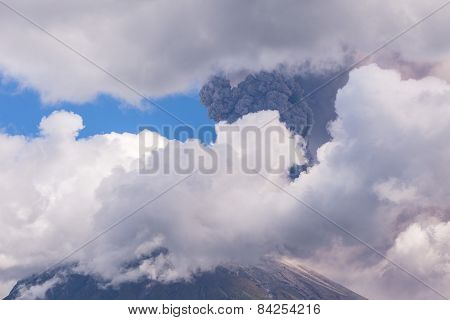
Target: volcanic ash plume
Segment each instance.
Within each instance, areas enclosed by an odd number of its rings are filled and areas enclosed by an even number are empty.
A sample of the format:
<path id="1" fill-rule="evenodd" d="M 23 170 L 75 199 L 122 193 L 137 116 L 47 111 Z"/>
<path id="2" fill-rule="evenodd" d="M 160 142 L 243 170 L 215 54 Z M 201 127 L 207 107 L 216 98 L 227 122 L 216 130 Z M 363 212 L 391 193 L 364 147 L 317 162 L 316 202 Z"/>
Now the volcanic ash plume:
<path id="1" fill-rule="evenodd" d="M 313 116 L 312 111 L 307 102 L 300 100 L 304 93 L 301 86 L 299 77 L 290 77 L 278 72 L 261 72 L 254 75 L 248 75 L 246 79 L 238 84 L 237 87 L 231 87 L 230 81 L 222 77 L 217 76 L 212 78 L 201 90 L 200 95 L 202 103 L 207 107 L 211 118 L 217 121 L 226 121 L 230 123 L 234 122 L 245 114 L 257 112 L 263 110 L 278 110 L 280 113 L 280 120 L 291 130 L 305 137 L 309 136 L 313 123 Z"/>
<path id="2" fill-rule="evenodd" d="M 334 75 L 337 71 L 318 74 L 307 72 L 293 75 L 279 71 L 267 72 L 263 71 L 258 73 L 249 75 L 235 87 L 231 86 L 230 81 L 222 76 L 216 76 L 203 86 L 200 92 L 200 97 L 203 104 L 208 108 L 209 116 L 216 121 L 224 121 L 231 123 L 249 113 L 253 113 L 263 110 L 278 110 L 280 115 L 280 122 L 284 123 L 288 129 L 304 138 L 307 144 L 307 154 L 311 160 L 316 160 L 316 150 L 331 138 L 327 128 L 329 122 L 335 120 L 336 114 L 334 105 L 337 91 L 348 82 L 347 74 L 324 86 L 319 90 L 315 90 Z M 293 168 L 294 176 L 298 176 L 300 168 Z M 310 91 L 315 93 L 309 95 Z"/>

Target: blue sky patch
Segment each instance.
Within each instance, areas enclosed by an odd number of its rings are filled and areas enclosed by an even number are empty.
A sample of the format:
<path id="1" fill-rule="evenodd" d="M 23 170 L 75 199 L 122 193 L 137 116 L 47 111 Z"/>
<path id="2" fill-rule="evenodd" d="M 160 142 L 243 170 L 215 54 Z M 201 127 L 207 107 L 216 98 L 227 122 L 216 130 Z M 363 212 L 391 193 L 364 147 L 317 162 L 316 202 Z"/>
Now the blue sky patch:
<path id="1" fill-rule="evenodd" d="M 79 133 L 79 138 L 87 137 L 97 134 L 103 134 L 113 132 L 123 133 L 124 132 L 137 133 L 140 127 L 151 126 L 163 135 L 171 139 L 179 139 L 184 141 L 187 137 L 200 139 L 204 143 L 209 143 L 215 139 L 214 126 L 214 121 L 208 118 L 206 108 L 200 104 L 198 94 L 182 94 L 169 96 L 155 101 L 161 106 L 194 129 L 195 130 L 180 130 L 180 122 L 152 105 L 147 109 L 140 109 L 128 106 L 122 101 L 107 95 L 99 95 L 95 100 L 82 104 L 76 104 L 63 102 L 52 105 L 44 105 L 40 100 L 38 93 L 30 89 L 22 89 L 15 83 L 3 81 L 0 85 L 0 130 L 11 135 L 35 136 L 39 134 L 39 125 L 41 118 L 48 115 L 56 110 L 64 110 L 71 111 L 82 116 L 85 128 Z M 200 128 L 207 126 L 205 133 L 199 135 Z"/>

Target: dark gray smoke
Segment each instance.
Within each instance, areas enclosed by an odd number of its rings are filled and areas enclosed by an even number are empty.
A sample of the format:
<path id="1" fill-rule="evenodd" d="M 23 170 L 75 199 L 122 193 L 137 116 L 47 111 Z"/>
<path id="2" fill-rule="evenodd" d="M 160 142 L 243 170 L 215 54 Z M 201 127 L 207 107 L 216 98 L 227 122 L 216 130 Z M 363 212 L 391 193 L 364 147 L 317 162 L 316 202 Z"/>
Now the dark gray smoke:
<path id="1" fill-rule="evenodd" d="M 284 122 L 289 129 L 305 137 L 309 136 L 313 123 L 313 119 L 312 110 L 305 101 L 301 101 L 304 92 L 300 84 L 300 79 L 297 77 L 289 77 L 278 72 L 261 72 L 254 75 L 248 75 L 245 80 L 241 82 L 235 87 L 231 87 L 230 81 L 222 77 L 217 76 L 212 78 L 200 91 L 200 97 L 202 102 L 208 109 L 210 117 L 216 121 L 225 121 L 232 123 L 244 115 L 262 110 L 279 110 L 281 122 Z"/>
<path id="2" fill-rule="evenodd" d="M 304 137 L 307 144 L 307 151 L 311 161 L 315 161 L 317 149 L 331 138 L 327 129 L 327 124 L 336 118 L 334 104 L 338 89 L 342 88 L 348 81 L 348 74 L 337 79 L 305 99 L 304 96 L 326 82 L 336 73 L 318 75 L 307 73 L 293 75 L 279 71 L 267 72 L 263 71 L 258 73 L 249 75 L 236 86 L 232 87 L 229 80 L 221 76 L 216 76 L 203 86 L 200 92 L 201 101 L 207 107 L 210 118 L 216 121 L 226 121 L 230 123 L 249 113 L 265 110 L 278 110 L 280 114 L 280 121 L 285 124 L 288 129 Z M 295 177 L 301 172 L 302 168 L 291 168 L 290 175 Z"/>

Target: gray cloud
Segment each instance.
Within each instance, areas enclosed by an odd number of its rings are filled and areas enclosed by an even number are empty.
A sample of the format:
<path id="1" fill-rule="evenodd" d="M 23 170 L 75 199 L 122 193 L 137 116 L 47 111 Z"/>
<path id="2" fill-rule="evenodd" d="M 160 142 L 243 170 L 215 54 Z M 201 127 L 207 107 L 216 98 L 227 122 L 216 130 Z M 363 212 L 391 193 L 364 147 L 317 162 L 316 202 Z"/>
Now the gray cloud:
<path id="1" fill-rule="evenodd" d="M 341 64 L 349 52 L 361 57 L 438 6 L 442 1 L 404 0 L 381 4 L 374 0 L 355 2 L 350 0 L 316 1 L 271 0 L 255 1 L 217 1 L 189 0 L 176 3 L 165 1 L 132 1 L 104 0 L 95 2 L 84 0 L 74 4 L 52 0 L 39 1 L 19 0 L 11 4 L 63 40 L 148 96 L 158 96 L 195 89 L 216 72 L 234 73 L 244 69 L 249 71 L 272 70 L 280 64 L 297 65 L 308 61 L 318 70 Z M 110 94 L 135 104 L 139 104 L 139 97 L 61 46 L 3 7 L 0 11 L 1 33 L 3 48 L 0 54 L 0 70 L 5 78 L 17 80 L 20 85 L 36 89 L 47 103 L 65 100 L 80 102 L 92 99 L 98 93 Z M 445 40 L 449 11 L 445 10 L 409 33 L 387 48 L 383 52 L 399 52 L 405 60 L 434 66 L 430 72 L 443 77 L 448 77 L 448 62 L 449 44 Z"/>

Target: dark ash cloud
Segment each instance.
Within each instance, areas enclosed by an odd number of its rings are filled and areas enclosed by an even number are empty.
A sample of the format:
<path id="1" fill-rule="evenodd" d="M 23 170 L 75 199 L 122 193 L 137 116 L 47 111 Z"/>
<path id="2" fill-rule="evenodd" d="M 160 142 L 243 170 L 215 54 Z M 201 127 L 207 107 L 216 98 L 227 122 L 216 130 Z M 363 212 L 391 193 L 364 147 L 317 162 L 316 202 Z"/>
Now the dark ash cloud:
<path id="1" fill-rule="evenodd" d="M 309 72 L 299 72 L 294 74 L 277 70 L 270 72 L 264 71 L 249 75 L 242 81 L 235 86 L 231 85 L 230 80 L 222 76 L 214 76 L 201 88 L 200 95 L 202 103 L 207 107 L 210 118 L 216 121 L 225 121 L 231 124 L 246 114 L 253 113 L 264 110 L 278 110 L 280 115 L 280 122 L 284 123 L 289 130 L 305 138 L 310 159 L 315 161 L 317 148 L 331 139 L 327 126 L 329 122 L 336 119 L 336 114 L 334 106 L 337 91 L 348 82 L 348 74 L 342 76 L 309 96 L 308 94 L 325 83 L 330 78 L 339 71 L 316 74 Z M 292 170 L 296 172 L 300 168 Z"/>
<path id="2" fill-rule="evenodd" d="M 223 77 L 217 76 L 213 77 L 208 83 L 204 85 L 200 92 L 200 97 L 203 104 L 208 108 L 209 116 L 216 121 L 225 121 L 232 123 L 244 115 L 264 110 L 279 110 L 282 122 L 291 130 L 305 137 L 309 136 L 313 123 L 313 116 L 312 111 L 306 101 L 302 101 L 304 91 L 301 85 L 299 76 L 291 77 L 275 71 L 271 73 L 263 71 L 263 72 L 248 75 L 245 80 L 241 82 L 235 87 L 231 87 L 230 81 Z"/>

